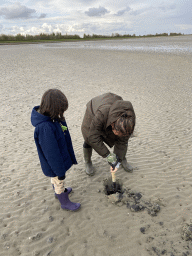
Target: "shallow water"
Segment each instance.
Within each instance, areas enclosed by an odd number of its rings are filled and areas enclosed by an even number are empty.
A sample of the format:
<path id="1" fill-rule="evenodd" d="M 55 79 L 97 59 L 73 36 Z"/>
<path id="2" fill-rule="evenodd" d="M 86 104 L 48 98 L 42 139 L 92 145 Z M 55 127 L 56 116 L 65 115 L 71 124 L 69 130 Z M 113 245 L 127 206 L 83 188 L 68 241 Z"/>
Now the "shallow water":
<path id="1" fill-rule="evenodd" d="M 187 36 L 183 36 L 165 37 L 143 38 L 121 39 L 110 40 L 96 41 L 92 41 L 70 42 L 65 42 L 59 43 L 45 44 L 39 45 L 40 47 L 55 48 L 74 48 L 89 49 L 112 50 L 116 50 L 123 51 L 121 50 L 132 51 L 157 52 L 172 53 L 192 53 L 192 36 L 191 35 Z"/>

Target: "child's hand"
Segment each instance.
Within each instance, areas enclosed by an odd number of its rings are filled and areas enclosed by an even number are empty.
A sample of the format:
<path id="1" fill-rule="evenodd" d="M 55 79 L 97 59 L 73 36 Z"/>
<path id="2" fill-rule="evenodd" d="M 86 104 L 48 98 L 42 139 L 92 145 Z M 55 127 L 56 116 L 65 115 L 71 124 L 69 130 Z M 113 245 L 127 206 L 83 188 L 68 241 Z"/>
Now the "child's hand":
<path id="1" fill-rule="evenodd" d="M 111 173 L 115 173 L 118 169 L 118 168 L 113 169 L 112 165 L 111 167 L 110 165 L 110 171 Z"/>

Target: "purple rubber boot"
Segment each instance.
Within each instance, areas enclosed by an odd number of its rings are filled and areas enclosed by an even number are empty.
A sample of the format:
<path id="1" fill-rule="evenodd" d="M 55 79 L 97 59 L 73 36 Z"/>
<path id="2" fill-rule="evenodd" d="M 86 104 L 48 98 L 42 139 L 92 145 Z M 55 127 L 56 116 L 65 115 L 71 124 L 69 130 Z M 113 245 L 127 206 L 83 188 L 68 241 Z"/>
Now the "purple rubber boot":
<path id="1" fill-rule="evenodd" d="M 80 208 L 81 204 L 79 203 L 74 203 L 70 201 L 68 197 L 68 193 L 66 192 L 64 192 L 60 194 L 56 194 L 57 198 L 58 198 L 61 204 L 61 208 L 65 210 L 74 211 L 78 210 Z"/>
<path id="2" fill-rule="evenodd" d="M 66 191 L 69 195 L 72 191 L 72 188 L 70 187 L 65 188 L 68 190 Z M 55 198 L 58 199 L 56 193 L 55 194 Z M 54 185 L 52 183 L 53 191 L 54 189 Z"/>

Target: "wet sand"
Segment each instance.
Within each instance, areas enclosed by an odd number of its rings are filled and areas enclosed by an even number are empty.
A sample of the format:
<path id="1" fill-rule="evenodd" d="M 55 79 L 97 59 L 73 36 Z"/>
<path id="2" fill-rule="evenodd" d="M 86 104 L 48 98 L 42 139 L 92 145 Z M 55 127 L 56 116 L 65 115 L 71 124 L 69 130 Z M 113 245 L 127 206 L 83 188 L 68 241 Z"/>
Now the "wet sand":
<path id="1" fill-rule="evenodd" d="M 0 221 L 0 252 L 5 256 L 57 255 L 80 256 L 107 256 L 192 255 L 192 241 L 187 239 L 183 234 L 192 222 L 192 106 L 191 102 L 192 94 L 192 58 L 191 54 L 155 53 L 122 51 L 50 48 L 42 47 L 35 45 L 0 46 L 1 100 L 0 145 L 0 200 L 1 204 Z M 132 102 L 136 113 L 136 127 L 134 136 L 130 139 L 127 158 L 134 168 L 133 173 L 126 173 L 121 167 L 116 176 L 122 180 L 124 188 L 142 194 L 142 199 L 160 205 L 160 210 L 156 216 L 151 216 L 146 209 L 136 212 L 132 211 L 124 202 L 113 204 L 103 192 L 103 180 L 110 176 L 109 167 L 106 161 L 94 152 L 92 158 L 96 171 L 95 176 L 89 177 L 85 174 L 82 150 L 83 139 L 80 128 L 84 113 L 86 104 L 92 97 L 107 92 L 113 92 Z M 44 176 L 41 169 L 33 137 L 34 129 L 30 121 L 31 110 L 35 105 L 39 105 L 43 92 L 50 88 L 57 88 L 63 91 L 69 100 L 69 108 L 65 114 L 71 135 L 78 163 L 67 172 L 66 179 L 66 186 L 70 186 L 74 189 L 70 197 L 71 201 L 80 202 L 82 206 L 78 212 L 70 212 L 62 210 L 54 195 L 49 178 Z"/>

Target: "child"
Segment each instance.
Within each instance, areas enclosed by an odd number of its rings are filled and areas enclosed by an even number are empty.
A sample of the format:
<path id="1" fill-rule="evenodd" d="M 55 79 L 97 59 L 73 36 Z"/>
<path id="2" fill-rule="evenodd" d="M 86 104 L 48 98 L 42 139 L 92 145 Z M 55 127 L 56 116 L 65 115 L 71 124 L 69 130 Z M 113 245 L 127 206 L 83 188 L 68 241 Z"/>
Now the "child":
<path id="1" fill-rule="evenodd" d="M 48 89 L 44 94 L 41 101 L 41 105 L 33 108 L 31 115 L 31 123 L 35 128 L 34 137 L 41 165 L 42 170 L 45 175 L 51 177 L 51 182 L 55 191 L 55 195 L 59 200 L 61 204 L 62 209 L 74 211 L 80 208 L 81 205 L 78 203 L 74 203 L 69 200 L 68 195 L 72 190 L 72 188 L 64 188 L 64 181 L 66 172 L 73 164 L 77 164 L 70 136 L 65 119 L 63 115 L 68 108 L 68 101 L 66 97 L 60 90 L 56 89 Z"/>

